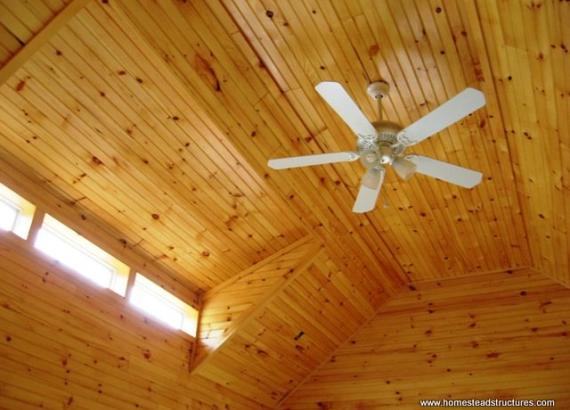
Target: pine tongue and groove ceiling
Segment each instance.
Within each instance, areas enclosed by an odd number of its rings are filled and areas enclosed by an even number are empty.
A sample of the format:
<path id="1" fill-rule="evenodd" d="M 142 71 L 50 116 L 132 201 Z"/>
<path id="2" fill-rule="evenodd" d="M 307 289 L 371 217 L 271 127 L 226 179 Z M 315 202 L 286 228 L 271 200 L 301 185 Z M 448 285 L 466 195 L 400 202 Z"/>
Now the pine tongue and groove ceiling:
<path id="1" fill-rule="evenodd" d="M 321 240 L 334 266 L 350 274 L 348 280 L 370 290 L 359 293 L 374 308 L 407 283 L 530 267 L 566 285 L 570 284 L 568 230 L 570 176 L 568 59 L 570 3 L 554 1 L 312 1 L 138 1 L 92 0 L 73 15 L 10 76 L 0 75 L 0 156 L 4 166 L 47 189 L 119 236 L 113 238 L 152 256 L 165 269 L 205 292 L 310 234 Z M 389 172 L 377 209 L 363 216 L 351 213 L 363 168 L 357 163 L 276 172 L 265 165 L 270 157 L 354 149 L 354 136 L 313 90 L 319 80 L 341 81 L 371 120 L 378 116 L 365 91 L 369 81 L 387 80 L 393 88 L 384 105 L 384 116 L 406 126 L 468 86 L 480 89 L 486 94 L 487 107 L 415 148 L 415 152 L 483 171 L 484 181 L 469 191 L 418 175 L 405 183 Z M 69 6 L 55 0 L 23 3 L 1 1 L 0 59 L 5 65 Z"/>

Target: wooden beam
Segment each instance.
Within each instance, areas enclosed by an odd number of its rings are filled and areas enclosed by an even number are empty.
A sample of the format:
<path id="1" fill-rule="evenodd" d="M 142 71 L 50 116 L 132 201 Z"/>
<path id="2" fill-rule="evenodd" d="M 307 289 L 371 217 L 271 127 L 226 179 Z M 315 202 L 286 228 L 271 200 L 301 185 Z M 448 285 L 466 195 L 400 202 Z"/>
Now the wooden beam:
<path id="1" fill-rule="evenodd" d="M 72 0 L 57 14 L 37 33 L 33 36 L 31 40 L 22 47 L 5 65 L 0 68 L 0 86 L 5 83 L 8 79 L 32 57 L 41 47 L 47 43 L 52 36 L 56 33 L 87 4 L 91 0 Z"/>
<path id="2" fill-rule="evenodd" d="M 190 359 L 188 363 L 188 371 L 191 372 L 194 366 L 197 357 L 199 346 L 199 341 L 202 315 L 204 310 L 202 308 L 198 310 L 196 333 L 195 341 L 193 341 L 190 352 Z M 204 294 L 200 294 L 199 297 L 198 303 L 200 307 L 203 307 L 203 300 Z"/>

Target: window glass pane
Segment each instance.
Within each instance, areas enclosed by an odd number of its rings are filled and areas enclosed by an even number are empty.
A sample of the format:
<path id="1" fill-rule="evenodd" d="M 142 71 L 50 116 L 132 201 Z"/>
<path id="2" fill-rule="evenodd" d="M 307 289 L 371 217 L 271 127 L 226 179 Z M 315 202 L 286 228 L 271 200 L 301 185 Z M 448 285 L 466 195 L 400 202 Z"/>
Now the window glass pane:
<path id="1" fill-rule="evenodd" d="M 192 307 L 141 275 L 137 273 L 130 298 L 130 302 L 137 307 L 156 319 L 176 329 L 179 329 L 193 336 L 196 336 L 197 314 L 197 310 Z"/>
<path id="2" fill-rule="evenodd" d="M 0 229 L 7 231 L 12 231 L 15 225 L 18 214 L 18 210 L 11 204 L 4 201 L 0 200 Z"/>
<path id="3" fill-rule="evenodd" d="M 0 230 L 11 231 L 25 240 L 27 238 L 35 210 L 35 206 L 0 183 Z"/>
<path id="4" fill-rule="evenodd" d="M 44 221 L 36 239 L 35 247 L 102 287 L 109 288 L 123 296 L 126 290 L 126 284 L 129 271 L 129 267 L 107 253 L 49 215 L 45 215 Z"/>
<path id="5" fill-rule="evenodd" d="M 136 306 L 140 308 L 154 317 L 174 328 L 179 329 L 182 327 L 183 317 L 182 312 L 174 306 L 170 305 L 162 299 L 140 287 L 135 287 L 131 295 L 130 301 Z"/>
<path id="6" fill-rule="evenodd" d="M 82 275 L 92 280 L 99 285 L 103 287 L 109 287 L 111 282 L 112 270 L 97 260 L 85 253 L 75 247 L 56 234 L 45 229 L 41 229 L 38 235 L 35 246 L 50 256 L 67 266 L 75 270 Z"/>

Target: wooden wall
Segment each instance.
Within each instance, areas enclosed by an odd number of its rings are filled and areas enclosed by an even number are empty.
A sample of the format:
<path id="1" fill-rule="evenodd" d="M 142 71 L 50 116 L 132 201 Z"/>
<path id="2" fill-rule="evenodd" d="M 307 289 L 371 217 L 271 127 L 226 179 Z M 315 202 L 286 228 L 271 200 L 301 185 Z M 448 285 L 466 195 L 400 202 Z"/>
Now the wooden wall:
<path id="1" fill-rule="evenodd" d="M 158 260 L 135 244 L 129 241 L 119 232 L 103 222 L 99 217 L 79 205 L 81 201 L 77 201 L 36 178 L 30 178 L 22 174 L 5 162 L 0 154 L 0 182 L 36 206 L 36 219 L 42 214 L 48 214 L 52 216 L 133 269 L 159 284 L 169 292 L 198 309 L 200 308 L 200 293 L 197 286 L 168 268 Z M 31 231 L 28 240 L 34 235 Z"/>
<path id="2" fill-rule="evenodd" d="M 51 265 L 34 251 L 26 250 L 18 239 L 9 234 L 0 235 L 0 409 L 60 409 L 64 408 L 83 409 L 257 409 L 263 407 L 214 383 L 189 373 L 189 360 L 192 339 L 179 332 L 173 331 L 146 319 L 119 297 L 107 290 L 102 290 L 57 266 Z"/>
<path id="3" fill-rule="evenodd" d="M 376 317 L 356 333 L 334 356 L 285 402 L 282 408 L 294 410 L 309 409 L 336 409 L 418 408 L 418 399 L 465 398 L 557 399 L 557 408 L 570 408 L 570 291 L 541 275 L 527 271 L 511 272 L 426 283 L 391 300 L 382 307 Z"/>

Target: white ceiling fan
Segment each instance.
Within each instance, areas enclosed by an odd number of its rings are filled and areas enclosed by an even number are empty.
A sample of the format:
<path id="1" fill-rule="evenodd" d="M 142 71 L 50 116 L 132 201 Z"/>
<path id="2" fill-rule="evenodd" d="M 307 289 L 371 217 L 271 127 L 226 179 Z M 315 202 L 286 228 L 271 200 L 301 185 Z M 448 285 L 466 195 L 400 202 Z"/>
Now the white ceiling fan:
<path id="1" fill-rule="evenodd" d="M 374 82 L 368 86 L 368 94 L 379 103 L 380 121 L 370 122 L 342 86 L 336 82 L 321 82 L 316 87 L 317 91 L 357 136 L 357 151 L 340 152 L 272 159 L 268 161 L 268 166 L 274 169 L 284 169 L 359 160 L 368 169 L 362 178 L 360 189 L 353 208 L 354 213 L 364 213 L 374 209 L 384 179 L 386 167 L 391 165 L 399 176 L 405 180 L 409 178 L 416 172 L 433 177 L 470 189 L 480 183 L 483 175 L 479 172 L 423 156 L 411 154 L 404 155 L 404 151 L 409 147 L 416 144 L 450 126 L 485 105 L 485 97 L 481 91 L 471 88 L 466 89 L 408 127 L 403 128 L 398 124 L 381 119 L 381 99 L 388 94 L 389 86 L 384 82 Z"/>

